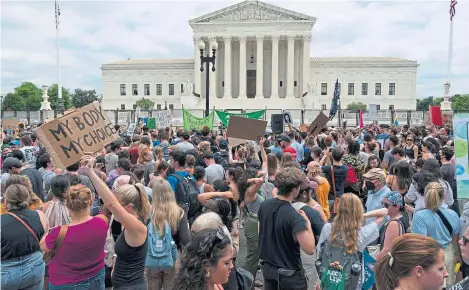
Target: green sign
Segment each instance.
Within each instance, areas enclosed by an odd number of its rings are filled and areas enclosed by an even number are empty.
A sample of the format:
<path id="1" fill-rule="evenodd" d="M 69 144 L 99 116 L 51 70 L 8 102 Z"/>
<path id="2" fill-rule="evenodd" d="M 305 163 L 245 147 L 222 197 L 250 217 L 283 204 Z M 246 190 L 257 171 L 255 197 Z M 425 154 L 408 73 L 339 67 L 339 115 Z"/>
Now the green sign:
<path id="1" fill-rule="evenodd" d="M 208 126 L 211 129 L 213 129 L 214 116 L 214 112 L 212 109 L 212 111 L 208 117 L 202 118 L 197 117 L 193 115 L 188 111 L 184 108 L 183 109 L 183 117 L 184 129 L 186 130 L 195 129 L 200 130 L 200 128 L 204 126 Z"/>
<path id="2" fill-rule="evenodd" d="M 150 129 L 156 129 L 156 123 L 155 118 L 148 118 L 147 121 L 147 127 Z"/>
<path id="3" fill-rule="evenodd" d="M 230 116 L 234 116 L 247 118 L 259 120 L 264 114 L 266 110 L 262 110 L 248 113 L 244 113 L 240 114 L 232 113 L 216 110 L 214 111 L 217 113 L 218 117 L 224 126 L 227 127 L 228 125 Z"/>

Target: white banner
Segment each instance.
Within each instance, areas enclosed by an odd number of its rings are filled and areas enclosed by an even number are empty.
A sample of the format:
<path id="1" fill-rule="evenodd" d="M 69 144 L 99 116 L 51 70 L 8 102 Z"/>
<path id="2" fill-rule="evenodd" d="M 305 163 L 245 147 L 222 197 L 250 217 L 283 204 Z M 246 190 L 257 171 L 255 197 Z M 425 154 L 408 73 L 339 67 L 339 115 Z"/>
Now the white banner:
<path id="1" fill-rule="evenodd" d="M 172 119 L 171 112 L 170 110 L 164 110 L 162 111 L 154 111 L 151 118 L 153 118 L 155 119 L 156 129 L 167 128 L 165 127 L 170 127 L 172 123 Z"/>
<path id="2" fill-rule="evenodd" d="M 377 105 L 375 104 L 369 104 L 369 108 L 368 119 L 372 121 L 377 121 L 378 119 L 378 112 Z"/>

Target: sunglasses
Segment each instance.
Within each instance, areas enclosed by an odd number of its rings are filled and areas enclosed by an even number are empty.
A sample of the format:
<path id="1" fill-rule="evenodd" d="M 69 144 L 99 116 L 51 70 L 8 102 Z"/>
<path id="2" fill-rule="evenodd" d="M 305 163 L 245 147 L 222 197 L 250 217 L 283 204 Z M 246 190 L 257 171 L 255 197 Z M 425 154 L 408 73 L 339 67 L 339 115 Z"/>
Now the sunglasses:
<path id="1" fill-rule="evenodd" d="M 413 141 L 413 139 L 408 139 L 405 141 Z"/>
<path id="2" fill-rule="evenodd" d="M 469 241 L 469 238 L 465 236 L 463 236 L 462 239 L 463 245 L 466 246 L 466 245 Z"/>
<path id="3" fill-rule="evenodd" d="M 390 207 L 395 205 L 393 205 L 382 202 L 381 203 L 384 208 L 389 208 Z"/>

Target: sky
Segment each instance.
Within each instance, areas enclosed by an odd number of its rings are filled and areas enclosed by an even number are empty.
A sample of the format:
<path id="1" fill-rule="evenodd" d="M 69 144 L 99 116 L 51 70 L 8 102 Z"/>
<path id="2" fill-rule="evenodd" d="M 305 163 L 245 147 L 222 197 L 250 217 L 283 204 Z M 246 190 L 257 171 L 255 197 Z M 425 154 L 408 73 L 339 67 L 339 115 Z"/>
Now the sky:
<path id="1" fill-rule="evenodd" d="M 193 57 L 192 31 L 187 21 L 239 2 L 229 0 L 217 1 L 104 1 L 60 1 L 60 45 L 62 85 L 67 88 L 94 89 L 101 93 L 101 64 L 128 59 L 168 59 Z M 354 2 L 350 1 L 268 1 L 264 2 L 316 17 L 317 21 L 312 31 L 311 56 L 323 57 L 330 56 L 385 56 L 400 57 L 416 61 L 420 64 L 417 76 L 417 97 L 442 96 L 448 61 L 449 17 L 449 0 L 439 1 L 369 1 Z M 24 81 L 30 81 L 40 86 L 57 82 L 55 13 L 53 1 L 1 1 L 0 70 L 0 92 L 3 96 Z M 469 93 L 469 38 L 467 34 L 469 27 L 469 0 L 458 0 L 454 22 L 454 37 L 451 93 Z"/>

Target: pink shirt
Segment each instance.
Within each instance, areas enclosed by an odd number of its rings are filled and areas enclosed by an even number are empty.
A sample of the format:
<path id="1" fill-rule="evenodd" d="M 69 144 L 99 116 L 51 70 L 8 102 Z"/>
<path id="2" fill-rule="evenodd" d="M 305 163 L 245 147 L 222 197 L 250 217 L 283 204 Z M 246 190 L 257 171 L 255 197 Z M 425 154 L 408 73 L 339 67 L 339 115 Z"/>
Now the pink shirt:
<path id="1" fill-rule="evenodd" d="M 104 267 L 104 259 L 105 255 L 104 250 L 108 228 L 107 223 L 102 219 L 98 217 L 94 217 L 90 220 L 81 224 L 69 226 L 65 238 L 61 247 L 49 265 L 49 281 L 54 286 L 59 286 L 81 282 L 98 274 Z M 48 249 L 54 249 L 58 235 L 60 231 L 60 227 L 56 227 L 46 236 L 46 244 Z"/>

